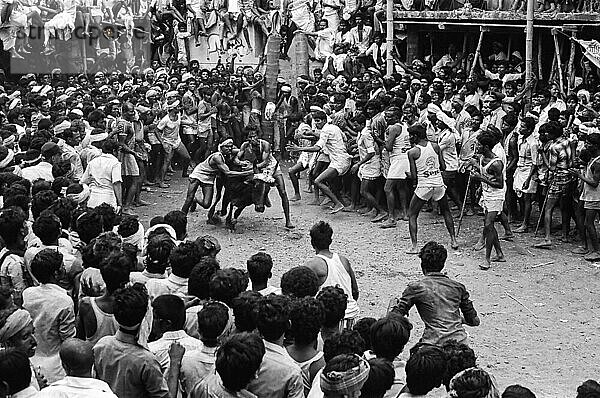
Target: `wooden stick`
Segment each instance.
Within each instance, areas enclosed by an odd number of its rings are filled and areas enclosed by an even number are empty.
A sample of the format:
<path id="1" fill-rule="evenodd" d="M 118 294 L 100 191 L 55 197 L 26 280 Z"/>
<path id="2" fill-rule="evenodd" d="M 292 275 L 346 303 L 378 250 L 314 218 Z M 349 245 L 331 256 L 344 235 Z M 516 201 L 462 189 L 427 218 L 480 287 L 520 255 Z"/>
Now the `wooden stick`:
<path id="1" fill-rule="evenodd" d="M 569 60 L 567 71 L 568 75 L 568 93 L 566 94 L 570 94 L 573 92 L 574 86 L 575 71 L 574 66 L 575 59 L 576 43 L 574 39 L 576 39 L 576 32 L 571 33 L 572 37 Z"/>
<path id="2" fill-rule="evenodd" d="M 537 53 L 538 73 L 538 81 L 542 81 L 543 79 L 542 58 L 542 40 L 541 33 L 542 32 L 538 33 Z"/>
<path id="3" fill-rule="evenodd" d="M 484 34 L 484 29 L 482 26 L 480 33 L 479 39 L 474 58 L 473 59 L 473 64 L 471 65 L 471 69 L 469 75 L 469 80 L 472 80 L 474 76 L 475 72 L 475 67 L 478 61 L 480 55 Z"/>
<path id="4" fill-rule="evenodd" d="M 555 50 L 555 58 L 558 70 L 559 78 L 559 85 L 561 93 L 561 94 L 564 93 L 564 85 L 562 69 L 560 49 L 558 41 L 558 37 L 555 29 L 552 29 L 552 32 Z"/>
<path id="5" fill-rule="evenodd" d="M 542 263 L 535 265 L 534 265 L 529 268 L 533 268 L 532 269 L 540 267 L 549 265 L 554 264 L 554 261 L 550 261 L 548 262 Z"/>
<path id="6" fill-rule="evenodd" d="M 507 296 L 515 301 L 529 312 L 533 317 L 537 319 L 538 318 L 536 314 L 528 307 L 524 304 L 518 299 L 507 292 L 504 293 L 507 295 Z"/>

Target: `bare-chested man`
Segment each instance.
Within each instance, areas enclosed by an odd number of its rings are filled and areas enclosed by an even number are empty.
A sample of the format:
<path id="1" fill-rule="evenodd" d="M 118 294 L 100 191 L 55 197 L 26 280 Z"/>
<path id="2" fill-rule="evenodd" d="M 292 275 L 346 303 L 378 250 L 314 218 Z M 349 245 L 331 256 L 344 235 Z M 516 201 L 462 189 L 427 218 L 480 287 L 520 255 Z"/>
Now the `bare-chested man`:
<path id="1" fill-rule="evenodd" d="M 342 288 L 348 297 L 348 301 L 344 321 L 346 328 L 351 327 L 359 312 L 359 308 L 357 302 L 359 295 L 358 286 L 355 275 L 348 259 L 345 257 L 331 251 L 330 247 L 332 240 L 333 231 L 331 227 L 327 222 L 319 221 L 310 229 L 311 244 L 315 251 L 316 255 L 304 264 L 313 270 L 317 275 L 320 287 L 321 288 L 329 286 L 338 286 Z"/>
<path id="2" fill-rule="evenodd" d="M 242 144 L 237 155 L 238 161 L 250 161 L 254 164 L 255 177 L 263 180 L 268 184 L 273 183 L 277 188 L 281 200 L 286 222 L 286 228 L 292 229 L 294 227 L 290 219 L 289 201 L 287 195 L 283 175 L 279 163 L 272 154 L 270 143 L 264 140 L 258 138 L 258 131 L 249 124 L 248 131 L 247 141 Z"/>
<path id="3" fill-rule="evenodd" d="M 235 154 L 234 144 L 232 139 L 227 139 L 219 145 L 218 151 L 210 155 L 201 163 L 196 166 L 190 175 L 188 189 L 186 199 L 182 208 L 182 211 L 187 214 L 194 201 L 200 204 L 204 209 L 209 209 L 213 201 L 214 183 L 218 173 L 227 177 L 245 177 L 253 175 L 253 169 L 242 171 L 234 171 L 230 170 L 226 163 L 225 158 Z M 202 193 L 202 199 L 195 197 L 199 187 L 201 187 Z"/>

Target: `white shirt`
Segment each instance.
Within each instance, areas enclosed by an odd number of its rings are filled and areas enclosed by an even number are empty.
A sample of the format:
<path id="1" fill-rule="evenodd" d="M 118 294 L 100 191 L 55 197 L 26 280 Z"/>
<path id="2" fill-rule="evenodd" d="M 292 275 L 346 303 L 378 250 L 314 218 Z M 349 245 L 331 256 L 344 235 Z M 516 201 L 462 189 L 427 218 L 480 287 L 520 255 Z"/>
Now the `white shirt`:
<path id="1" fill-rule="evenodd" d="M 186 296 L 188 293 L 188 278 L 184 278 L 171 274 L 168 278 L 164 279 L 150 279 L 146 282 L 146 286 L 149 296 L 153 299 L 161 295 L 168 294 L 172 294 L 180 296 Z"/>
<path id="2" fill-rule="evenodd" d="M 100 379 L 67 376 L 63 379 L 55 382 L 40 392 L 38 397 L 47 398 L 115 398 L 117 397 L 111 390 L 108 384 Z"/>
<path id="3" fill-rule="evenodd" d="M 52 174 L 52 164 L 43 161 L 38 164 L 33 166 L 26 167 L 22 169 L 22 177 L 32 182 L 40 178 L 44 180 L 49 182 L 53 182 L 54 178 Z"/>
<path id="4" fill-rule="evenodd" d="M 91 160 L 87 166 L 82 178 L 82 182 L 88 184 L 92 192 L 96 191 L 97 192 L 103 191 L 108 192 L 113 192 L 113 184 L 117 182 L 122 182 L 121 171 L 121 164 L 114 155 L 103 153 L 103 154 Z"/>

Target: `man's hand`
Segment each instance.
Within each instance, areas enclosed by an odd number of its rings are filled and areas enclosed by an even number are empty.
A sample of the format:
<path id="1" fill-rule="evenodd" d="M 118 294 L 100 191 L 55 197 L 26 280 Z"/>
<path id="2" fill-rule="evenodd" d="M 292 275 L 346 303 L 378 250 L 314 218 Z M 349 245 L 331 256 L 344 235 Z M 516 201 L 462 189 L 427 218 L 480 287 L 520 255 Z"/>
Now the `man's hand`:
<path id="1" fill-rule="evenodd" d="M 350 170 L 351 174 L 356 174 L 358 171 L 360 166 L 358 165 L 360 164 L 354 164 L 351 168 Z"/>
<path id="2" fill-rule="evenodd" d="M 531 178 L 527 178 L 524 182 L 522 186 L 522 190 L 524 191 L 528 190 L 531 182 Z"/>
<path id="3" fill-rule="evenodd" d="M 300 152 L 300 147 L 296 145 L 287 145 L 286 148 L 287 151 L 290 152 Z"/>
<path id="4" fill-rule="evenodd" d="M 178 342 L 176 341 L 171 344 L 171 345 L 169 349 L 169 356 L 171 363 L 180 363 L 185 352 L 185 348 Z"/>

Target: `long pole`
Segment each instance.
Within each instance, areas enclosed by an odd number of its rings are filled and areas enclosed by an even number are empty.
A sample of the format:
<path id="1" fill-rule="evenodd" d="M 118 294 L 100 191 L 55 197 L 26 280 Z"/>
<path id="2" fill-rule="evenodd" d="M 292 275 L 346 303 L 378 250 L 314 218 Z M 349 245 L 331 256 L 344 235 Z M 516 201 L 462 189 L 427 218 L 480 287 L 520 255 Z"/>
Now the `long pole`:
<path id="1" fill-rule="evenodd" d="M 393 54 L 394 42 L 394 18 L 393 16 L 394 0 L 387 0 L 386 19 L 386 75 L 390 76 L 394 73 L 393 64 Z"/>
<path id="2" fill-rule="evenodd" d="M 557 35 L 556 30 L 553 29 L 552 31 L 555 50 L 555 57 L 557 65 L 559 78 L 559 85 L 561 93 L 561 94 L 565 92 L 564 89 L 563 71 L 562 70 L 561 55 L 560 48 Z"/>
<path id="3" fill-rule="evenodd" d="M 483 41 L 485 29 L 481 26 L 479 38 L 474 58 L 473 59 L 473 64 L 471 65 L 471 69 L 469 75 L 469 80 L 473 80 L 475 73 L 475 68 L 479 58 Z"/>
<path id="4" fill-rule="evenodd" d="M 526 54 L 525 71 L 526 81 L 529 85 L 531 87 L 532 76 L 533 44 L 533 26 L 534 18 L 535 0 L 527 0 L 526 30 Z M 531 88 L 528 92 L 528 97 L 529 101 L 526 102 L 526 107 L 528 111 L 531 101 Z"/>

